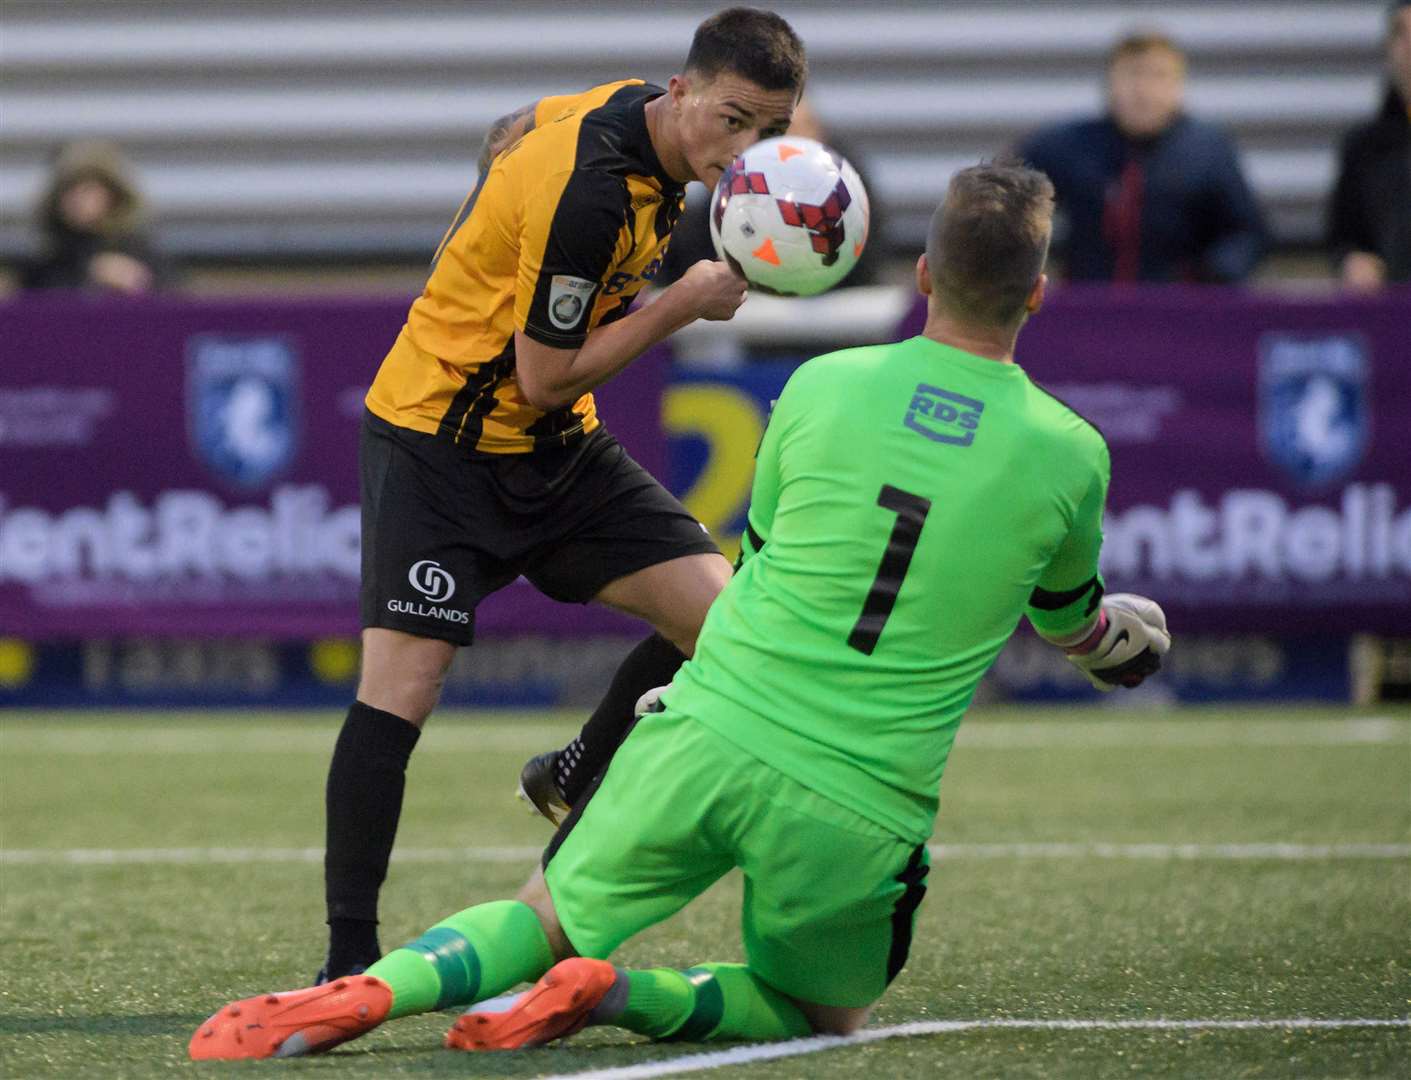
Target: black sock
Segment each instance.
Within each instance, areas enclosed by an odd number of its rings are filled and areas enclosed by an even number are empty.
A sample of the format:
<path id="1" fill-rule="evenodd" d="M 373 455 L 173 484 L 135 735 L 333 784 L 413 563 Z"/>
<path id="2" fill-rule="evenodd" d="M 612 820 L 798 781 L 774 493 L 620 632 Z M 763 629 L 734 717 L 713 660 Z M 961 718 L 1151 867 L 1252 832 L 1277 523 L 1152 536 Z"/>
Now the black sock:
<path id="1" fill-rule="evenodd" d="M 575 803 L 594 779 L 607 765 L 634 722 L 634 706 L 639 697 L 648 690 L 668 684 L 687 657 L 661 634 L 653 634 L 632 650 L 621 664 L 606 695 L 580 732 L 559 754 L 555 766 L 555 781 L 562 795 L 570 805 Z"/>
<path id="2" fill-rule="evenodd" d="M 418 727 L 395 715 L 355 701 L 338 738 L 329 771 L 326 790 L 326 835 L 325 880 L 330 932 L 330 967 L 334 961 L 365 963 L 376 956 L 377 897 L 385 876 L 402 806 L 406 765 L 420 734 Z"/>
<path id="3" fill-rule="evenodd" d="M 375 958 L 380 958 L 381 954 L 376 921 L 335 917 L 329 919 L 330 935 L 330 946 L 324 973 L 329 979 L 335 979 L 354 972 L 355 967 L 367 968 Z"/>

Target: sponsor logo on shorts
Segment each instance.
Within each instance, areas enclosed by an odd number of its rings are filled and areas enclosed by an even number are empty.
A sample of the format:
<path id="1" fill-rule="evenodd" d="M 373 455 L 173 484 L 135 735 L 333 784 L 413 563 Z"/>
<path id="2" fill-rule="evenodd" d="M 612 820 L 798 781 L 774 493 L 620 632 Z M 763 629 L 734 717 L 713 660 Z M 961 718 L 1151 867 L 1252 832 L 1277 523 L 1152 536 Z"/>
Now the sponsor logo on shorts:
<path id="1" fill-rule="evenodd" d="M 463 624 L 470 623 L 470 616 L 468 612 L 442 606 L 456 592 L 456 583 L 452 575 L 434 560 L 420 560 L 412 565 L 408 574 L 408 580 L 412 587 L 425 596 L 426 602 L 389 599 L 386 608 L 391 612 Z"/>
<path id="2" fill-rule="evenodd" d="M 454 578 L 436 562 L 431 560 L 421 560 L 411 566 L 408 576 L 409 583 L 419 592 L 425 595 L 428 601 L 433 604 L 440 604 L 450 599 L 456 588 Z"/>
<path id="3" fill-rule="evenodd" d="M 958 446 L 971 446 L 985 403 L 925 384 L 919 384 L 914 391 L 904 419 L 905 426 L 933 441 Z"/>
<path id="4" fill-rule="evenodd" d="M 425 604 L 418 602 L 392 599 L 387 602 L 387 609 L 392 612 L 426 618 L 433 618 L 460 624 L 468 624 L 471 616 L 467 612 L 435 605 Z"/>
<path id="5" fill-rule="evenodd" d="M 567 275 L 554 275 L 551 279 L 551 285 L 548 303 L 549 317 L 554 326 L 562 330 L 572 330 L 579 326 L 588 307 L 593 293 L 597 286 L 596 282 Z"/>

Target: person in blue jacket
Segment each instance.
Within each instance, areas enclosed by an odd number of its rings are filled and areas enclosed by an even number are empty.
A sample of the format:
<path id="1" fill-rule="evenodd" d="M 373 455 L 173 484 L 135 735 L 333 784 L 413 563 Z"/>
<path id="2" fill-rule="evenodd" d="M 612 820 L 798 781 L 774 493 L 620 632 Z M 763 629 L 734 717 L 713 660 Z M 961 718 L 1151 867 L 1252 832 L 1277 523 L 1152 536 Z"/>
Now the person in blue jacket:
<path id="1" fill-rule="evenodd" d="M 1235 146 L 1226 133 L 1183 112 L 1186 59 L 1174 41 L 1159 33 L 1137 33 L 1121 38 L 1110 51 L 1107 72 L 1108 111 L 1102 116 L 1063 123 L 1034 132 L 1016 148 L 1020 157 L 1052 178 L 1064 232 L 1055 238 L 1067 277 L 1073 281 L 1238 283 L 1251 276 L 1268 243 L 1261 211 L 1242 171 Z"/>

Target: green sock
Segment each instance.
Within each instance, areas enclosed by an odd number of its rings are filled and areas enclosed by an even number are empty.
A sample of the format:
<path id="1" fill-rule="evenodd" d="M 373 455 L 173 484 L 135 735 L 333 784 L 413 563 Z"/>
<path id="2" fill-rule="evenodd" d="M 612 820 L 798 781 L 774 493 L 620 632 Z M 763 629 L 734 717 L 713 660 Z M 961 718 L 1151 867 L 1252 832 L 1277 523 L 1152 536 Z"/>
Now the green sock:
<path id="1" fill-rule="evenodd" d="M 538 980 L 554 963 L 550 947 L 534 909 L 518 901 L 497 901 L 465 909 L 430 928 L 419 938 L 389 953 L 367 970 L 367 974 L 385 980 L 393 991 L 393 1003 L 387 1019 L 468 1004 L 498 995 L 520 982 Z"/>
<path id="2" fill-rule="evenodd" d="M 811 1027 L 801 1011 L 787 997 L 765 983 L 745 965 L 711 963 L 683 971 L 660 969 L 623 972 L 628 981 L 626 1004 L 618 1015 L 601 1021 L 658 1039 L 681 1041 L 738 1040 L 778 1040 L 811 1034 Z"/>

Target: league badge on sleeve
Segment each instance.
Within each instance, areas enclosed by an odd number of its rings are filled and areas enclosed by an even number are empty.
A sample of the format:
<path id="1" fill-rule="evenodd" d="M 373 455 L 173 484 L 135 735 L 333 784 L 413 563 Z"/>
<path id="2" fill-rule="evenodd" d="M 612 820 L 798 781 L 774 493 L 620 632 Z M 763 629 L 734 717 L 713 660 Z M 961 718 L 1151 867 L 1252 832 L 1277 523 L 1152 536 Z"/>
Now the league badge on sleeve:
<path id="1" fill-rule="evenodd" d="M 241 337 L 202 333 L 187 340 L 186 391 L 188 436 L 194 453 L 209 469 L 240 489 L 258 489 L 269 483 L 293 461 L 297 443 L 298 383 L 297 355 L 289 339 L 279 336 Z"/>
<path id="2" fill-rule="evenodd" d="M 554 275 L 551 279 L 548 306 L 550 320 L 557 329 L 568 331 L 576 330 L 582 324 L 584 315 L 589 310 L 597 282 L 568 275 Z"/>
<path id="3" fill-rule="evenodd" d="M 1312 336 L 1270 332 L 1259 342 L 1258 409 L 1261 448 L 1265 456 L 1301 488 L 1312 489 L 1328 486 L 1348 477 L 1362 461 L 1369 444 L 1370 428 L 1368 382 L 1369 365 L 1364 342 L 1355 334 Z"/>

